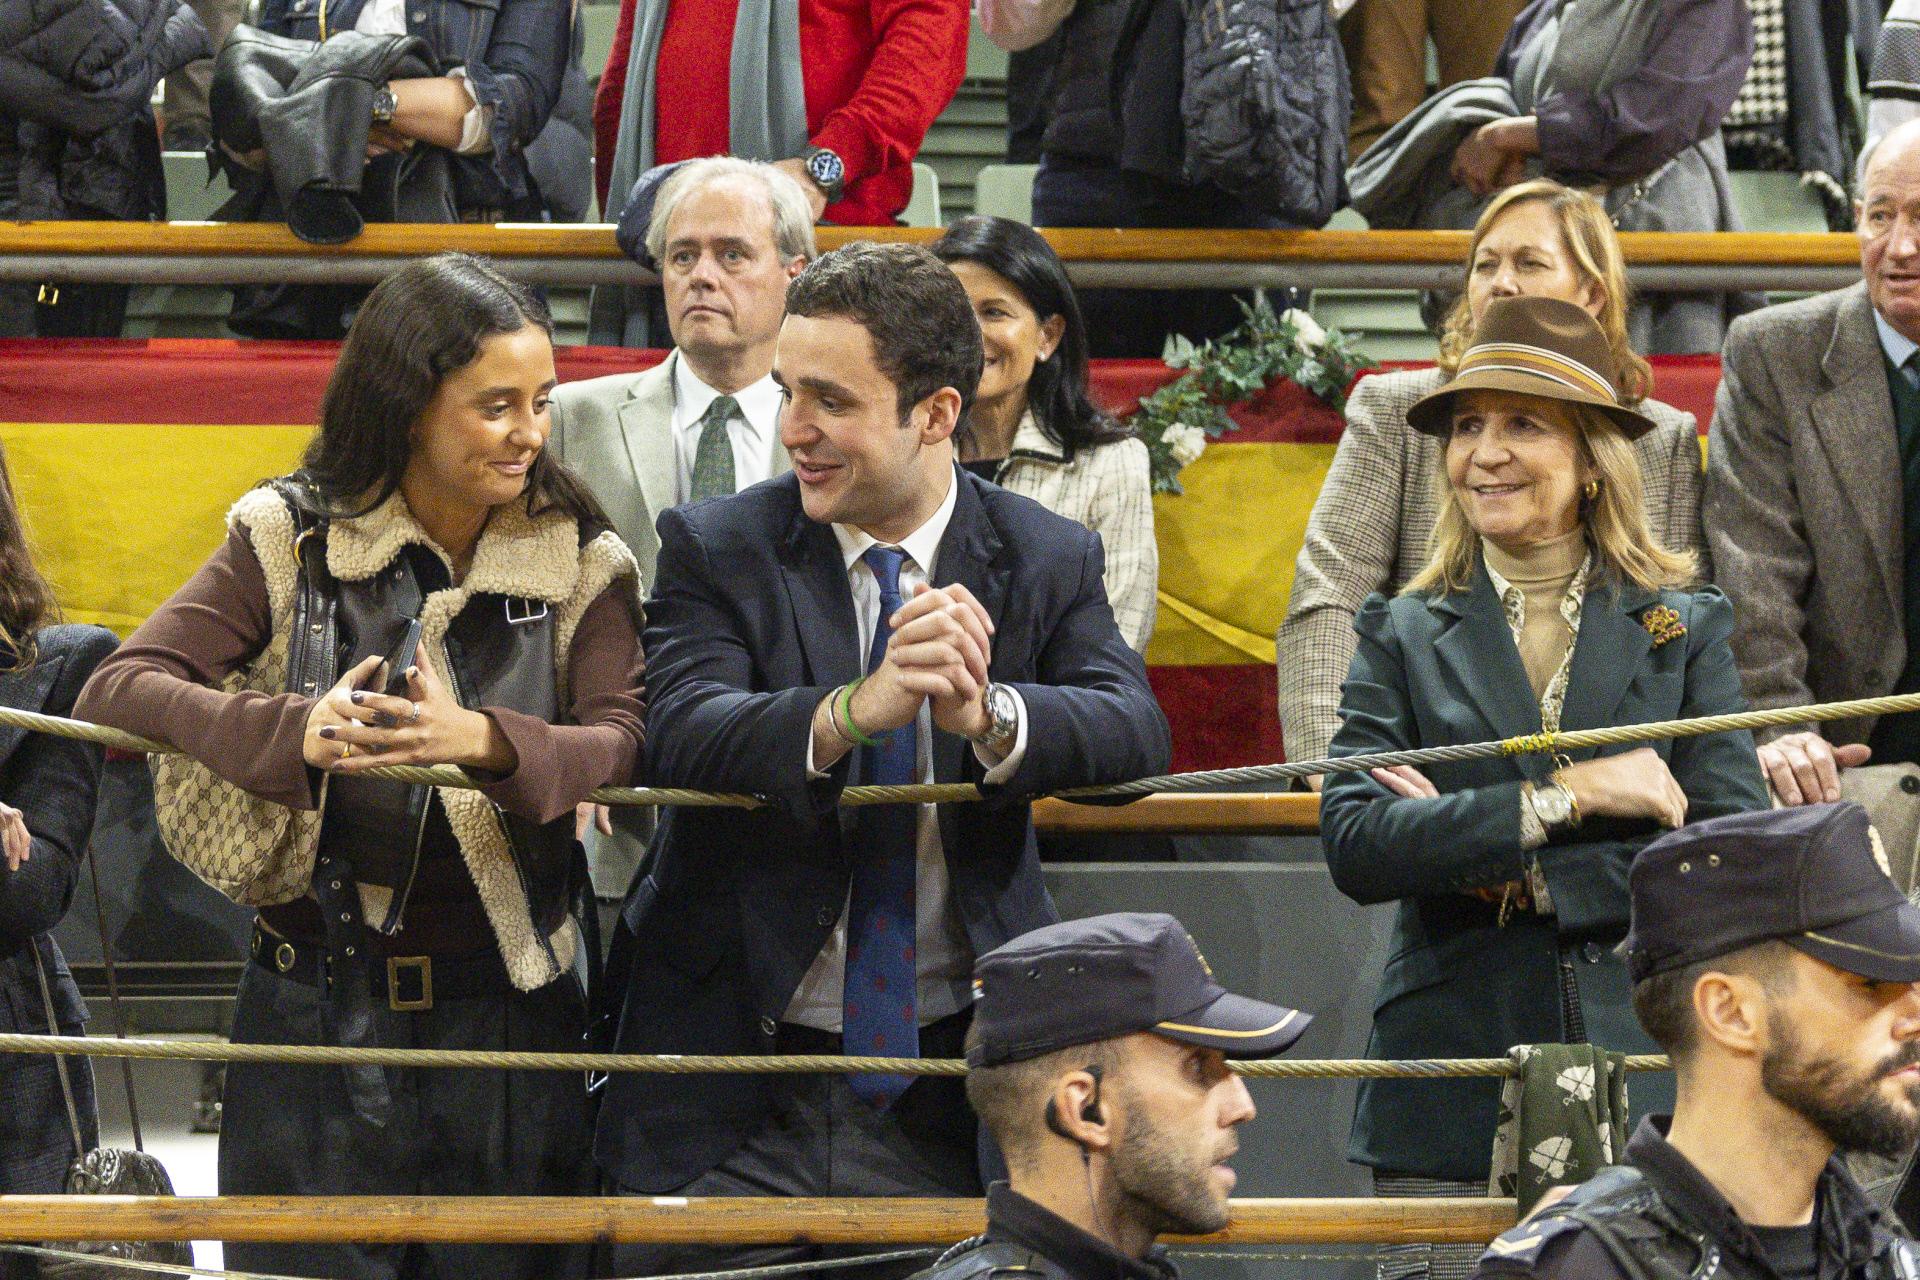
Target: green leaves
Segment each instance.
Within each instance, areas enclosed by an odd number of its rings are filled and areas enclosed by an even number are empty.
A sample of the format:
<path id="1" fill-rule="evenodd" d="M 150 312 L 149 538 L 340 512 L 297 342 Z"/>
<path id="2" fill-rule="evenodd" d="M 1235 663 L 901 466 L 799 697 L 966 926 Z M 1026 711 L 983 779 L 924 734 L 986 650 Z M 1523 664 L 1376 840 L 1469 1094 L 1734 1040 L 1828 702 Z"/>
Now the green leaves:
<path id="1" fill-rule="evenodd" d="M 1174 381 L 1143 399 L 1131 420 L 1150 454 L 1154 492 L 1181 493 L 1177 474 L 1200 453 L 1200 440 L 1217 438 L 1237 428 L 1226 409 L 1250 401 L 1276 380 L 1287 379 L 1311 392 L 1337 411 L 1344 411 L 1346 390 L 1357 374 L 1373 365 L 1354 349 L 1354 337 L 1337 330 L 1325 331 L 1304 312 L 1292 310 L 1276 315 L 1263 292 L 1256 292 L 1253 303 L 1240 300 L 1243 322 L 1223 337 L 1196 344 L 1181 334 L 1168 335 L 1161 358 L 1169 367 L 1187 371 Z"/>

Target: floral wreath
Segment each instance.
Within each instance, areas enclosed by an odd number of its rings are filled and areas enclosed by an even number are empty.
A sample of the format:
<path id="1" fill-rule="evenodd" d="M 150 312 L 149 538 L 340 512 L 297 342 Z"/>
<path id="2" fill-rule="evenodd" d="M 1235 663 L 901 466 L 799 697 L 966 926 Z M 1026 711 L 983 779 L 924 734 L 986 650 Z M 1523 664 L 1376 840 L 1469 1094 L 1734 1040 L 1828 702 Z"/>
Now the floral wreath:
<path id="1" fill-rule="evenodd" d="M 1202 454 L 1210 440 L 1239 429 L 1226 410 L 1251 400 L 1275 380 L 1285 378 L 1313 393 L 1337 411 L 1344 411 L 1347 390 L 1356 376 L 1375 365 L 1353 349 L 1354 337 L 1338 330 L 1326 331 L 1305 312 L 1295 308 L 1276 314 L 1262 291 L 1251 304 L 1241 300 L 1243 323 L 1222 337 L 1197 344 L 1178 334 L 1168 336 L 1161 359 L 1170 367 L 1187 371 L 1143 400 L 1128 420 L 1148 449 L 1153 492 L 1180 494 L 1179 473 Z"/>

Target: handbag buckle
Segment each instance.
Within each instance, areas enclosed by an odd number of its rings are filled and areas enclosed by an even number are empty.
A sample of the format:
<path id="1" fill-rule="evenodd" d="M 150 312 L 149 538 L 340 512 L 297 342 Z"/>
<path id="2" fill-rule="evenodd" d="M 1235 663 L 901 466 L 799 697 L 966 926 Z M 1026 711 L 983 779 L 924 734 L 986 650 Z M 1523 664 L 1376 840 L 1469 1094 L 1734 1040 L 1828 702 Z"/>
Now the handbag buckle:
<path id="1" fill-rule="evenodd" d="M 432 963 L 430 956 L 390 956 L 386 961 L 389 1009 L 398 1012 L 413 1012 L 430 1010 L 433 1006 Z M 410 998 L 402 993 L 402 973 L 412 973 L 418 989 L 418 995 Z"/>

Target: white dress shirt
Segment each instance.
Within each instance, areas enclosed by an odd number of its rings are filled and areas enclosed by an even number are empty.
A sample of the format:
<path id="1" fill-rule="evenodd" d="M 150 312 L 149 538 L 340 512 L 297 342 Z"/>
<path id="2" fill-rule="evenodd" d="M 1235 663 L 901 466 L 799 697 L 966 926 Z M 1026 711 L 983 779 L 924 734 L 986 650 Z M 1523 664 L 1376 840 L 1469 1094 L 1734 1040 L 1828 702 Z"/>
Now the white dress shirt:
<path id="1" fill-rule="evenodd" d="M 773 444 L 777 434 L 782 400 L 780 390 L 769 374 L 733 394 L 740 411 L 729 420 L 728 429 L 733 451 L 736 492 L 772 477 Z M 676 463 L 675 503 L 684 503 L 689 499 L 702 417 L 720 393 L 700 380 L 683 354 L 675 361 L 673 411 L 671 421 Z"/>
<path id="2" fill-rule="evenodd" d="M 936 805 L 918 805 L 917 824 L 916 919 L 917 1017 L 922 1026 L 959 1012 L 970 1004 L 972 958 L 960 920 L 954 912 Z M 844 903 L 839 920 L 791 999 L 783 1020 L 837 1034 L 842 1029 L 847 917 Z M 855 527 L 837 524 L 832 526 L 847 567 L 863 661 L 881 621 L 879 582 L 861 556 L 878 541 Z M 957 482 L 950 480 L 947 497 L 931 518 L 898 544 L 908 557 L 900 571 L 902 599 L 910 598 L 913 586 L 931 581 L 939 547 L 957 502 Z M 976 745 L 976 757 L 987 770 L 983 780 L 994 784 L 1012 776 L 1021 763 L 1027 743 L 1027 719 L 1017 691 L 1012 689 L 1017 710 L 1017 732 L 1011 751 L 999 762 Z M 923 704 L 917 719 L 917 781 L 933 782 L 931 709 Z M 809 739 L 809 776 L 824 776 L 814 765 L 814 743 Z"/>

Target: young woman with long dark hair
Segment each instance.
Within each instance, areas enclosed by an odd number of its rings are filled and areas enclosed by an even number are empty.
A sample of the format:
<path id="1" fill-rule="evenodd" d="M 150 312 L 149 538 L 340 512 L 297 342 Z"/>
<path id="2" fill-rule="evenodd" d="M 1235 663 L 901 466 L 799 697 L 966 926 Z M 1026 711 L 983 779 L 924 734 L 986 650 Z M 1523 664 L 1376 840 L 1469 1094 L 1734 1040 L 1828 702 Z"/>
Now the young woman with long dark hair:
<path id="1" fill-rule="evenodd" d="M 1088 396 L 1087 336 L 1065 268 L 1046 241 L 1029 226 L 1000 217 L 972 216 L 956 222 L 930 249 L 953 269 L 970 296 L 982 332 L 985 364 L 976 397 L 957 439 L 962 465 L 1100 533 L 1105 548 L 1105 586 L 1124 638 L 1142 652 L 1153 629 L 1158 562 L 1154 533 L 1148 453 L 1130 430 L 1099 409 Z"/>
<path id="2" fill-rule="evenodd" d="M 0 1032 L 83 1035 L 86 1008 L 51 932 L 66 912 L 93 823 L 103 752 L 86 743 L 13 729 L 0 730 Z M 0 451 L 0 706 L 68 716 L 87 677 L 118 642 L 111 632 L 96 626 L 59 624 L 54 594 L 36 567 L 15 499 L 11 476 Z M 63 1060 L 73 1108 L 69 1114 L 58 1065 L 53 1057 L 8 1055 L 0 1070 L 0 1194 L 49 1194 L 64 1191 L 67 1168 L 76 1157 L 74 1127 L 83 1146 L 97 1140 L 93 1075 L 88 1058 L 70 1057 Z"/>
<path id="3" fill-rule="evenodd" d="M 253 796 L 319 818 L 308 841 L 266 868 L 238 895 L 262 905 L 235 1013 L 234 1038 L 258 1042 L 555 1050 L 578 1047 L 586 1016 L 572 966 L 582 937 L 568 908 L 585 875 L 574 838 L 575 807 L 597 785 L 630 783 L 640 752 L 638 581 L 634 562 L 581 484 L 544 451 L 554 377 L 549 315 L 535 295 L 471 256 L 448 253 L 408 265 L 373 290 L 349 334 L 322 404 L 320 429 L 297 472 L 245 495 L 231 510 L 227 543 L 97 674 L 81 703 L 84 717 L 161 738 Z M 580 1078 L 564 1072 L 447 1072 L 233 1065 L 228 1075 L 219 1169 L 225 1194 L 580 1194 L 592 1190 L 588 1104 Z M 548 1247 L 228 1245 L 228 1264 L 247 1270 L 324 1275 L 584 1275 L 583 1250 Z M 480 791 L 376 781 L 362 774 L 382 764 L 457 764 L 479 775 Z M 339 640 L 310 688 L 291 644 L 331 628 Z"/>

